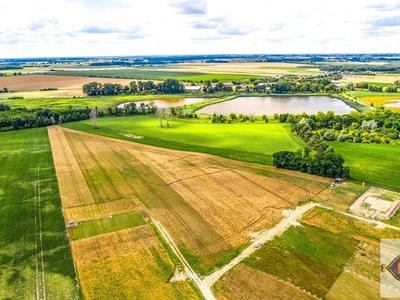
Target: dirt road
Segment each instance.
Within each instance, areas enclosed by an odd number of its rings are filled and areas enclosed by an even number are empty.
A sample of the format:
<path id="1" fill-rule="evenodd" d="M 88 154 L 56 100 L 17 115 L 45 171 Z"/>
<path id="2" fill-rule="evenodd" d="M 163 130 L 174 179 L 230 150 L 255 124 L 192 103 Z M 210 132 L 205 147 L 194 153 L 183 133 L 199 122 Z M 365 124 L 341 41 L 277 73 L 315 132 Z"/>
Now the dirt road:
<path id="1" fill-rule="evenodd" d="M 245 258 L 259 249 L 251 245 L 229 263 L 223 267 L 203 279 L 200 278 L 191 268 L 167 232 L 160 223 L 153 217 L 153 221 L 180 260 L 184 267 L 186 275 L 193 280 L 207 300 L 216 300 L 211 290 L 212 285 L 227 272 Z M 281 222 L 274 227 L 266 231 L 260 232 L 257 236 L 257 241 L 264 243 L 283 233 L 291 225 L 297 224 L 296 220 L 302 216 L 306 212 L 314 207 L 320 205 L 317 203 L 310 203 L 303 206 L 299 206 L 295 210 L 285 211 L 285 215 Z"/>

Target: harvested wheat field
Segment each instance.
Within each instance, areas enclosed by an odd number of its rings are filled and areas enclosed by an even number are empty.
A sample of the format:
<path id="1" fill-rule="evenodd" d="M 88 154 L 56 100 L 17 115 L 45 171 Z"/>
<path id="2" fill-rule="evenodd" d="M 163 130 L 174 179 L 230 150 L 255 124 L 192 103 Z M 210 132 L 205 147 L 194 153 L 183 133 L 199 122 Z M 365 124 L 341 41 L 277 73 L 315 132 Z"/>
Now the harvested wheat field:
<path id="1" fill-rule="evenodd" d="M 93 211 L 92 219 L 98 216 L 106 203 L 123 203 L 123 211 L 147 209 L 160 221 L 174 239 L 181 251 L 197 257 L 198 268 L 205 270 L 213 267 L 226 254 L 250 241 L 250 233 L 272 227 L 281 219 L 281 210 L 295 207 L 299 201 L 307 201 L 329 185 L 329 179 L 277 170 L 271 167 L 246 164 L 204 154 L 168 150 L 94 135 L 63 128 L 53 127 L 52 131 L 57 131 L 56 135 L 51 135 L 52 144 L 65 145 L 58 140 L 65 138 L 77 163 L 74 167 L 64 168 L 71 173 L 70 177 L 60 174 L 71 190 L 78 189 L 74 178 L 75 174 L 81 172 L 93 199 L 89 201 L 76 192 L 75 204 L 62 200 L 69 205 L 65 210 L 70 217 L 90 219 L 90 213 L 86 210 L 73 207 L 83 205 Z M 55 151 L 55 164 L 65 161 L 70 154 L 68 151 Z M 61 189 L 61 199 L 67 189 Z M 103 214 L 110 212 L 106 209 Z M 63 168 L 56 168 L 57 172 Z"/>
<path id="2" fill-rule="evenodd" d="M 297 299 L 302 300 L 319 299 L 290 284 L 277 279 L 272 276 L 265 273 L 240 264 L 239 264 L 224 276 L 215 286 L 216 294 L 216 298 L 220 300 L 239 299 L 255 300 L 258 299 Z"/>
<path id="3" fill-rule="evenodd" d="M 68 76 L 46 75 L 23 75 L 21 76 L 16 76 L 0 77 L 0 87 L 7 87 L 8 91 L 26 92 L 39 91 L 43 89 L 54 88 L 58 89 L 56 95 L 60 97 L 63 96 L 82 96 L 86 95 L 82 91 L 82 86 L 87 83 L 95 81 L 101 83 L 118 83 L 124 85 L 128 84 L 133 80 L 127 79 L 105 78 L 98 78 L 80 77 Z M 45 91 L 43 94 L 37 96 L 46 97 L 47 93 L 51 93 L 55 91 Z"/>
<path id="4" fill-rule="evenodd" d="M 114 233 L 110 233 L 71 242 L 72 249 L 83 294 L 86 299 L 199 299 L 191 285 L 188 281 L 168 282 L 175 270 L 175 265 L 158 239 L 150 225 L 145 225 L 130 229 L 122 230 Z"/>

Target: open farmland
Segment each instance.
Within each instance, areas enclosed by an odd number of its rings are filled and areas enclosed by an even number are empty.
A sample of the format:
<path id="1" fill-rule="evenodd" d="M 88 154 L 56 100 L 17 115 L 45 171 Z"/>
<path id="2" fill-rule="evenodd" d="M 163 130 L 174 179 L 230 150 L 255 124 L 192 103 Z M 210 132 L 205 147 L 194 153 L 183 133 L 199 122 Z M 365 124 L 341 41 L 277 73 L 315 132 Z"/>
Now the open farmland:
<path id="1" fill-rule="evenodd" d="M 400 231 L 387 228 L 374 228 L 364 222 L 336 212 L 317 207 L 305 213 L 301 219 L 280 236 L 265 244 L 242 263 L 234 268 L 217 282 L 214 288 L 218 299 L 232 299 L 233 293 L 237 293 L 244 299 L 250 299 L 265 287 L 274 295 L 273 299 L 283 299 L 296 292 L 299 298 L 312 299 L 312 294 L 320 298 L 327 299 L 379 299 L 379 275 L 380 269 L 379 238 L 400 238 Z M 275 281 L 281 288 L 276 290 L 269 286 L 271 281 Z"/>
<path id="2" fill-rule="evenodd" d="M 265 166 L 253 166 L 207 155 L 156 148 L 127 141 L 123 141 L 52 126 L 58 137 L 64 135 L 79 166 L 92 195 L 94 203 L 88 203 L 90 207 L 123 200 L 130 203 L 132 211 L 150 210 L 167 230 L 193 267 L 201 273 L 206 273 L 222 260 L 232 256 L 235 251 L 249 242 L 249 233 L 271 227 L 281 219 L 281 209 L 294 208 L 299 201 L 305 201 L 317 194 L 328 185 L 329 179 L 303 175 L 287 171 L 277 171 L 273 168 Z M 72 171 L 70 178 L 64 177 L 73 190 L 75 185 Z M 76 209 L 73 204 L 64 210 L 72 214 L 71 209 Z M 76 207 L 84 201 L 76 197 Z M 264 170 L 265 175 L 258 175 L 259 170 Z M 56 145 L 63 145 L 56 138 Z"/>
<path id="3" fill-rule="evenodd" d="M 87 83 L 94 81 L 102 83 L 119 83 L 126 86 L 131 80 L 126 79 L 92 78 L 73 76 L 39 75 L 22 75 L 20 76 L 14 76 L 0 77 L 0 87 L 7 87 L 8 91 L 17 91 L 12 93 L 0 93 L 0 98 L 5 98 L 19 96 L 27 98 L 59 97 L 86 96 L 82 91 L 82 86 Z M 50 88 L 56 88 L 59 90 L 43 91 L 39 91 L 42 89 L 47 89 Z"/>
<path id="4" fill-rule="evenodd" d="M 51 151 L 46 128 L 1 133 L 0 138 L 0 210 L 1 214 L 0 223 L 0 299 L 80 299 L 80 291 L 78 287 L 74 268 L 61 209 L 61 204 Z"/>
<path id="5" fill-rule="evenodd" d="M 88 68 L 84 70 L 65 70 L 54 73 L 59 75 L 80 76 L 90 76 L 99 77 L 104 76 L 128 78 L 146 80 L 151 80 L 173 78 L 179 80 L 203 81 L 217 79 L 221 81 L 230 81 L 234 80 L 238 81 L 253 78 L 290 74 L 303 75 L 313 74 L 317 75 L 321 73 L 318 68 L 301 64 L 283 63 L 265 63 L 242 62 L 238 63 L 190 63 L 168 64 L 164 66 L 144 67 L 118 68 Z"/>
<path id="6" fill-rule="evenodd" d="M 302 140 L 290 132 L 289 124 L 271 122 L 223 124 L 207 123 L 207 119 L 190 121 L 182 120 L 172 120 L 169 127 L 160 128 L 159 123 L 155 116 L 147 115 L 143 116 L 111 118 L 101 118 L 98 122 L 99 130 L 94 130 L 90 121 L 86 121 L 64 124 L 65 127 L 93 133 L 137 142 L 167 148 L 181 150 L 187 150 L 212 154 L 228 158 L 252 162 L 272 164 L 272 154 L 278 151 L 286 150 L 295 151 L 307 145 Z M 139 139 L 128 136 L 139 136 L 145 138 Z"/>
<path id="7" fill-rule="evenodd" d="M 221 300 L 240 299 L 254 300 L 263 299 L 288 299 L 305 300 L 318 299 L 318 298 L 292 285 L 263 272 L 249 267 L 242 264 L 239 264 L 223 277 L 214 287 L 217 299 Z"/>
<path id="8" fill-rule="evenodd" d="M 77 268 L 83 294 L 86 299 L 180 299 L 200 299 L 190 283 L 185 280 L 174 282 L 168 282 L 175 270 L 175 264 L 172 260 L 150 225 L 146 225 L 111 233 L 107 233 L 71 242 L 72 251 Z"/>

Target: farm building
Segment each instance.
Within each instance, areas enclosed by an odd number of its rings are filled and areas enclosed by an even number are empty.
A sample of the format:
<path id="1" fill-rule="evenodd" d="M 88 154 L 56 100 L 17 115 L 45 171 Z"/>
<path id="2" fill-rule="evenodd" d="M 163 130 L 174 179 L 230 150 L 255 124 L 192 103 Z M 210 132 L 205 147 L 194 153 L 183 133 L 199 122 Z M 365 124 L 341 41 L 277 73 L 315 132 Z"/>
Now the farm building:
<path id="1" fill-rule="evenodd" d="M 343 179 L 341 178 L 336 178 L 334 182 L 339 184 L 343 182 Z"/>

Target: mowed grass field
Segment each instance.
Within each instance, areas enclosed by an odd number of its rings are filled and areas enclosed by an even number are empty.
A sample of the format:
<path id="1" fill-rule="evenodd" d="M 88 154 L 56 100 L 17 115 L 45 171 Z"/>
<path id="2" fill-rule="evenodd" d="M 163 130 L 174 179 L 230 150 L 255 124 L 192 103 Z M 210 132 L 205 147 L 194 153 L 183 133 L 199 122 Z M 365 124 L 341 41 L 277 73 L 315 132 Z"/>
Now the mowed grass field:
<path id="1" fill-rule="evenodd" d="M 330 144 L 335 150 L 335 152 L 341 154 L 345 160 L 345 164 L 350 166 L 350 178 L 359 182 L 365 182 L 366 185 L 374 185 L 395 190 L 400 192 L 400 186 L 398 180 L 400 177 L 400 145 L 368 144 L 331 142 Z"/>
<path id="2" fill-rule="evenodd" d="M 300 220 L 298 226 L 292 226 L 280 236 L 265 244 L 251 256 L 244 260 L 242 265 L 236 266 L 219 281 L 215 287 L 219 299 L 232 299 L 236 290 L 244 299 L 252 299 L 259 289 L 257 287 L 263 287 L 275 280 L 280 287 L 279 291 L 272 288 L 267 289 L 277 299 L 282 299 L 293 293 L 297 293 L 300 299 L 353 299 L 379 299 L 379 274 L 380 270 L 379 261 L 379 244 L 380 238 L 400 238 L 400 231 L 391 229 L 380 229 L 374 228 L 361 221 L 327 209 L 316 207 L 305 214 Z"/>
<path id="3" fill-rule="evenodd" d="M 97 134 L 166 148 L 207 153 L 238 160 L 272 165 L 272 154 L 278 151 L 285 150 L 294 151 L 306 146 L 299 138 L 290 132 L 289 124 L 275 123 L 245 123 L 225 124 L 205 123 L 205 120 L 196 120 L 188 121 L 176 119 L 170 121 L 170 127 L 160 127 L 157 118 L 151 115 L 142 116 L 111 118 L 102 118 L 98 120 L 98 129 L 94 130 L 90 121 L 86 121 L 64 124 L 65 127 Z M 129 138 L 133 135 L 145 138 Z"/>
<path id="4" fill-rule="evenodd" d="M 61 203 L 48 136 L 46 128 L 0 133 L 0 265 L 0 299 L 80 299 L 81 292 L 78 287 L 61 208 Z"/>
<path id="5" fill-rule="evenodd" d="M 139 144 L 134 142 L 114 139 L 63 128 L 55 137 L 64 135 L 71 150 L 64 148 L 56 157 L 72 153 L 77 162 L 65 170 L 70 172 L 70 176 L 62 175 L 63 183 L 59 189 L 67 194 L 73 193 L 76 205 L 68 201 L 62 203 L 69 203 L 66 212 L 76 209 L 83 203 L 89 207 L 130 200 L 131 211 L 143 211 L 150 210 L 166 229 L 194 269 L 201 274 L 207 274 L 215 268 L 228 262 L 248 243 L 248 232 L 268 228 L 280 221 L 282 209 L 295 207 L 299 201 L 307 201 L 329 185 L 329 179 L 272 168 L 268 166 L 253 165 L 199 153 L 176 151 Z M 74 193 L 79 177 L 76 168 L 80 169 L 93 198 L 87 203 L 79 198 L 80 192 Z M 56 137 L 53 143 L 62 145 Z M 62 188 L 63 184 L 71 188 L 66 189 Z M 109 215 L 104 211 L 103 218 Z M 67 158 L 71 163 L 73 158 Z M 88 219 L 86 212 L 84 218 Z"/>
<path id="6" fill-rule="evenodd" d="M 57 110 L 73 108 L 83 109 L 87 107 L 92 108 L 97 107 L 101 110 L 105 111 L 110 107 L 114 107 L 122 103 L 140 101 L 146 101 L 150 102 L 153 100 L 166 100 L 171 99 L 171 101 L 186 97 L 181 95 L 168 95 L 145 95 L 113 96 L 104 96 L 82 97 L 73 98 L 69 97 L 57 98 L 52 97 L 48 98 L 41 98 L 43 95 L 37 98 L 24 97 L 24 99 L 2 99 L 1 102 L 8 103 L 13 108 L 24 107 L 30 109 L 42 108 L 44 109 L 48 108 Z M 6 97 L 17 96 L 18 93 L 11 93 Z M 185 95 L 188 97 L 193 98 L 198 95 Z M 199 96 L 204 97 L 204 94 Z M 37 93 L 43 93 L 42 91 Z"/>

